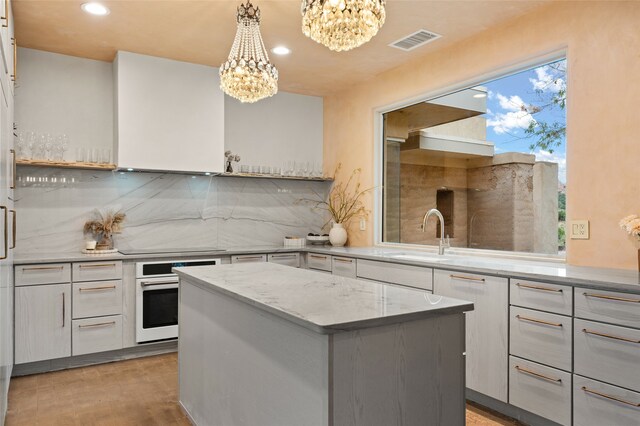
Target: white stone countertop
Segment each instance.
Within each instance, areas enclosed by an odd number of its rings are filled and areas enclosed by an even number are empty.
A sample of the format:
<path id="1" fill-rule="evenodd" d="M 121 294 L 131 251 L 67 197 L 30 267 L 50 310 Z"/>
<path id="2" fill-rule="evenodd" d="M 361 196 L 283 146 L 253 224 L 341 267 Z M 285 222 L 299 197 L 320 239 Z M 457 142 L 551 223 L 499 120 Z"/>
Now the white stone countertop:
<path id="1" fill-rule="evenodd" d="M 131 255 L 114 254 L 110 255 L 86 255 L 79 253 L 44 253 L 21 254 L 14 257 L 14 265 L 41 263 L 71 262 L 100 260 L 120 260 L 133 261 L 147 259 L 213 258 L 238 254 L 248 254 L 290 252 L 310 252 L 434 268 L 454 271 L 492 275 L 503 277 L 525 279 L 598 289 L 640 294 L 640 273 L 632 270 L 587 267 L 567 265 L 563 263 L 546 262 L 534 260 L 514 259 L 475 255 L 449 254 L 440 257 L 435 253 L 419 250 L 385 247 L 349 247 L 339 248 L 328 246 L 308 246 L 304 248 L 290 248 L 271 246 L 234 247 L 221 252 L 193 252 L 189 251 L 157 254 Z"/>
<path id="2" fill-rule="evenodd" d="M 436 316 L 463 312 L 473 310 L 473 303 L 431 294 L 424 291 L 343 277 L 270 263 L 254 263 L 214 266 L 202 266 L 173 268 L 180 278 L 209 291 L 219 292 L 307 328 L 317 333 L 328 334 L 410 321 Z"/>

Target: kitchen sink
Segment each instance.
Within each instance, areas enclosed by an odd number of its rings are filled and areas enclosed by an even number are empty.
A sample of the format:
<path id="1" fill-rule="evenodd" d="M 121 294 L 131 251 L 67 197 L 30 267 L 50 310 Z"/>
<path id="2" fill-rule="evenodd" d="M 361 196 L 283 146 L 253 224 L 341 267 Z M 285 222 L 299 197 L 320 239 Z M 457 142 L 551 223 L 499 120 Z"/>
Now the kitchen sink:
<path id="1" fill-rule="evenodd" d="M 448 257 L 444 256 L 434 255 L 410 254 L 406 253 L 398 253 L 396 254 L 390 254 L 387 256 L 394 259 L 415 261 L 424 262 L 440 262 L 448 260 Z"/>

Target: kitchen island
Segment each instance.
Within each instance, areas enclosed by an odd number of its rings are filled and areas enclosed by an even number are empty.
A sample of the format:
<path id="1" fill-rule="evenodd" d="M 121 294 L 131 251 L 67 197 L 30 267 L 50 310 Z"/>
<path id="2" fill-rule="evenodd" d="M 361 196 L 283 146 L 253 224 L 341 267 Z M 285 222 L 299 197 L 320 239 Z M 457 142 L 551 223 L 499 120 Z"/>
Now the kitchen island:
<path id="1" fill-rule="evenodd" d="M 398 425 L 402 424 L 463 425 L 465 420 L 464 312 L 474 309 L 472 303 L 433 295 L 423 291 L 342 277 L 267 263 L 175 268 L 180 278 L 179 338 L 179 400 L 196 425 Z"/>

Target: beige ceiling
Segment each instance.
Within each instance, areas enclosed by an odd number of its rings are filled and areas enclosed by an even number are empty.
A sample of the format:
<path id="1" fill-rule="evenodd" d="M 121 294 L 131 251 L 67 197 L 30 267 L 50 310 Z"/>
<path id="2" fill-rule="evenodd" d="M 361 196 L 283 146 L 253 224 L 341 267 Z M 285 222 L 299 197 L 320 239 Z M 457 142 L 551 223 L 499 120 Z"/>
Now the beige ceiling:
<path id="1" fill-rule="evenodd" d="M 292 49 L 292 54 L 285 57 L 271 55 L 271 59 L 280 71 L 279 90 L 314 95 L 326 95 L 414 59 L 431 51 L 471 36 L 501 22 L 526 13 L 549 0 L 475 1 L 413 1 L 387 0 L 387 21 L 379 33 L 372 41 L 353 51 L 335 53 L 305 37 L 301 31 L 300 0 L 282 0 L 276 1 L 254 0 L 262 11 L 261 31 L 267 48 L 282 44 Z M 87 16 L 80 8 L 82 1 L 70 0 L 13 0 L 18 46 L 107 61 L 113 60 L 116 51 L 121 50 L 216 66 L 226 60 L 235 32 L 235 9 L 241 0 L 112 0 L 103 2 L 111 9 L 111 14 L 105 17 Z M 444 35 L 441 39 L 409 52 L 391 48 L 386 45 L 419 29 L 425 29 Z"/>

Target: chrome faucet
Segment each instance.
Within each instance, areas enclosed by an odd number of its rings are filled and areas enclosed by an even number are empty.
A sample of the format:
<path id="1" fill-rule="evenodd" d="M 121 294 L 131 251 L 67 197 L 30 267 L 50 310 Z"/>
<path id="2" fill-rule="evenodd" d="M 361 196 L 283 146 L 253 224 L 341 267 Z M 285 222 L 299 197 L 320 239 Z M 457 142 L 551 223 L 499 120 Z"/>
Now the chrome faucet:
<path id="1" fill-rule="evenodd" d="M 431 209 L 424 215 L 421 228 L 423 233 L 425 232 L 428 219 L 431 215 L 436 215 L 439 220 L 440 224 L 440 233 L 441 235 L 439 243 L 439 252 L 438 250 L 439 255 L 444 255 L 446 248 L 450 248 L 450 240 L 448 236 L 447 236 L 445 241 L 444 232 L 444 219 L 440 211 L 434 208 L 435 209 Z"/>

